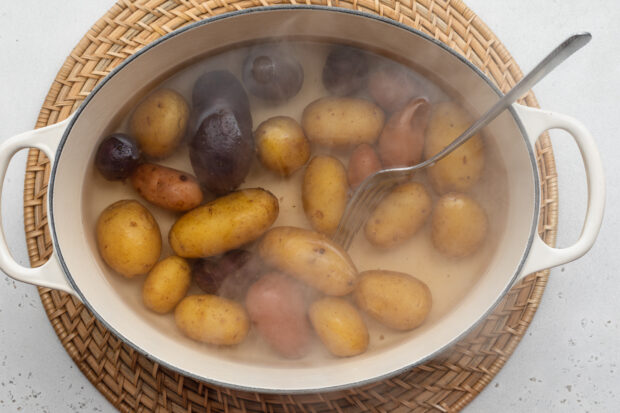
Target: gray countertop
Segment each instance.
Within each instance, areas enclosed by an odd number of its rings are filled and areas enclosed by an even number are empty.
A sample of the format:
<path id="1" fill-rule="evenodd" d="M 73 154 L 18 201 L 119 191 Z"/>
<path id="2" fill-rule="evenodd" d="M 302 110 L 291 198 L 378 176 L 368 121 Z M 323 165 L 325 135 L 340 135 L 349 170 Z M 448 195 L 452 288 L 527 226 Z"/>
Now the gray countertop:
<path id="1" fill-rule="evenodd" d="M 593 33 L 593 41 L 534 89 L 543 108 L 568 114 L 581 120 L 596 138 L 603 159 L 608 188 L 606 215 L 598 241 L 590 252 L 581 259 L 553 270 L 539 309 L 525 336 L 505 366 L 484 391 L 467 407 L 466 411 L 616 412 L 620 405 L 620 283 L 617 270 L 620 235 L 617 183 L 620 173 L 615 160 L 620 159 L 618 103 L 620 99 L 620 34 L 620 2 L 612 0 L 527 0 L 515 1 L 467 0 L 468 4 L 502 41 L 523 70 L 527 70 L 571 32 L 585 30 Z M 49 412 L 86 411 L 113 412 L 113 408 L 74 365 L 54 333 L 43 309 L 35 287 L 16 282 L 0 273 L 0 411 Z M 114 3 L 110 0 L 57 0 L 42 2 L 37 0 L 3 1 L 0 10 L 0 105 L 1 111 L 0 140 L 32 128 L 49 87 L 66 56 L 94 22 Z M 576 145 L 561 131 L 552 134 L 559 177 L 560 206 L 558 246 L 568 246 L 578 238 L 586 206 L 585 175 Z M 23 151 L 14 158 L 7 175 L 2 196 L 2 214 L 5 232 L 17 261 L 29 265 L 24 237 L 22 203 L 25 155 Z"/>

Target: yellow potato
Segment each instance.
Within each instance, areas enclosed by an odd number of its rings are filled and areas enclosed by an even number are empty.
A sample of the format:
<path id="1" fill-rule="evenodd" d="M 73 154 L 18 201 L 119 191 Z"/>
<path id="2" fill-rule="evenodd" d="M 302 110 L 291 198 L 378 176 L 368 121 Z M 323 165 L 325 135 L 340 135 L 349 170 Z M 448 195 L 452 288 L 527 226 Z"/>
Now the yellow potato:
<path id="1" fill-rule="evenodd" d="M 465 194 L 449 193 L 439 199 L 434 209 L 431 221 L 432 225 L 432 240 L 435 248 L 445 255 L 457 258 L 463 257 L 473 254 L 482 244 L 486 236 L 488 224 L 486 214 L 480 205 L 473 199 Z"/>
<path id="2" fill-rule="evenodd" d="M 260 124 L 254 134 L 259 159 L 265 167 L 283 176 L 289 176 L 304 165 L 308 161 L 310 154 L 310 145 L 300 125 L 293 118 L 282 116 L 279 116 L 268 119 Z"/>
<path id="3" fill-rule="evenodd" d="M 348 189 L 347 174 L 345 168 L 339 160 L 330 156 L 317 156 L 312 159 L 306 168 L 302 188 L 302 200 L 304 211 L 313 228 L 317 231 L 330 235 L 335 232 L 346 206 Z"/>
<path id="4" fill-rule="evenodd" d="M 278 216 L 279 208 L 278 202 L 274 195 L 262 188 L 240 190 L 216 199 L 181 216 L 172 227 L 169 234 L 169 243 L 175 253 L 183 258 L 195 258 L 213 256 L 241 246 L 257 239 L 272 225 Z"/>
<path id="5" fill-rule="evenodd" d="M 355 301 L 358 306 L 374 318 L 386 325 L 397 330 L 409 330 L 417 327 L 422 324 L 430 311 L 432 304 L 431 292 L 425 283 L 408 274 L 398 272 L 381 270 L 373 270 L 360 273 L 360 278 L 354 294 Z"/>
<path id="6" fill-rule="evenodd" d="M 337 356 L 343 357 L 354 356 L 363 353 L 368 348 L 369 336 L 367 328 L 361 316 L 356 308 L 347 301 L 341 298 L 331 297 L 326 297 L 316 301 L 310 306 L 309 315 L 312 324 L 318 336 L 331 353 Z"/>
<path id="7" fill-rule="evenodd" d="M 162 314 L 170 312 L 186 294 L 191 282 L 191 269 L 187 261 L 182 258 L 175 256 L 170 256 L 156 264 L 146 277 L 142 292 L 143 301 L 146 307 L 155 312 Z"/>
<path id="8" fill-rule="evenodd" d="M 381 108 L 369 101 L 363 99 L 347 97 L 324 97 L 309 104 L 304 110 L 302 116 L 302 126 L 308 139 L 312 142 L 328 146 L 343 146 L 358 145 L 362 143 L 372 143 L 377 140 L 385 122 L 385 115 Z"/>
<path id="9" fill-rule="evenodd" d="M 432 201 L 429 193 L 422 184 L 415 182 L 403 184 L 397 187 L 382 200 L 370 216 L 365 226 L 365 235 L 369 242 L 378 247 L 387 248 L 399 245 L 411 238 L 426 222 L 431 213 Z"/>
<path id="10" fill-rule="evenodd" d="M 476 134 L 449 155 L 437 162 L 434 166 L 427 168 L 427 173 L 433 187 L 437 193 L 442 194 L 452 191 L 466 192 L 481 178 L 485 163 L 483 143 L 480 135 Z M 459 106 L 452 102 L 444 102 L 435 106 L 426 130 L 426 138 L 424 152 L 425 159 L 430 158 L 449 144 L 470 126 L 473 122 L 470 116 Z"/>
<path id="11" fill-rule="evenodd" d="M 188 337 L 201 342 L 218 345 L 234 345 L 243 341 L 247 335 L 250 325 L 248 316 L 242 305 L 234 301 L 213 295 L 206 294 L 185 297 L 176 307 L 174 314 L 177 327 Z"/>
<path id="12" fill-rule="evenodd" d="M 259 253 L 264 262 L 302 281 L 326 294 L 338 296 L 345 295 L 354 290 L 357 271 L 351 259 L 345 250 L 321 233 L 293 227 L 276 227 L 267 232 L 259 244 Z"/>
<path id="13" fill-rule="evenodd" d="M 157 262 L 160 256 L 162 243 L 159 226 L 149 211 L 137 201 L 131 200 L 122 200 L 109 205 L 100 215 L 96 227 L 96 231 L 98 248 L 104 261 L 114 270 L 124 276 L 130 278 L 139 275 L 148 273 Z"/>
<path id="14" fill-rule="evenodd" d="M 160 89 L 151 94 L 138 104 L 130 119 L 130 128 L 131 134 L 138 142 L 142 152 L 151 158 L 160 158 L 170 155 L 180 143 L 185 133 L 189 117 L 189 107 L 184 98 L 178 93 L 169 89 Z"/>

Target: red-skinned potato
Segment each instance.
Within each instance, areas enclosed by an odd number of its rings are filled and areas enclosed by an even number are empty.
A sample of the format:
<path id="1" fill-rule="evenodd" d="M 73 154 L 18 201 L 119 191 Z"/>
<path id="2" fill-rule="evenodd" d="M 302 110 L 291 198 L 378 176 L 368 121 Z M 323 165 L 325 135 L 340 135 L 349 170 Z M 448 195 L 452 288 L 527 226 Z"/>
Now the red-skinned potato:
<path id="1" fill-rule="evenodd" d="M 379 106 L 388 112 L 394 112 L 401 109 L 406 103 L 416 96 L 421 94 L 421 88 L 418 84 L 407 72 L 404 68 L 391 64 L 393 65 L 382 65 L 373 70 L 369 77 L 368 88 L 371 96 Z"/>
<path id="2" fill-rule="evenodd" d="M 361 144 L 355 148 L 350 157 L 347 172 L 347 176 L 350 187 L 354 189 L 358 186 L 369 176 L 378 171 L 382 168 L 381 162 L 376 152 L 373 147 L 367 144 Z"/>
<path id="3" fill-rule="evenodd" d="M 431 107 L 428 101 L 424 98 L 419 98 L 411 101 L 401 110 L 395 113 L 390 117 L 381 134 L 378 143 L 378 153 L 385 168 L 403 167 L 415 165 L 421 161 L 424 149 L 425 135 L 425 131 L 430 117 Z"/>
<path id="4" fill-rule="evenodd" d="M 262 338 L 266 341 L 281 355 L 288 358 L 299 358 L 305 355 L 309 349 L 310 333 L 310 327 L 306 317 L 306 310 L 303 291 L 300 284 L 281 273 L 273 272 L 262 277 L 250 287 L 246 296 L 245 305 L 251 319 Z"/>
<path id="5" fill-rule="evenodd" d="M 138 193 L 148 201 L 165 209 L 178 212 L 190 210 L 200 205 L 203 199 L 203 194 L 197 179 L 190 174 L 171 168 L 146 162 L 138 167 L 131 177 L 131 183 Z"/>

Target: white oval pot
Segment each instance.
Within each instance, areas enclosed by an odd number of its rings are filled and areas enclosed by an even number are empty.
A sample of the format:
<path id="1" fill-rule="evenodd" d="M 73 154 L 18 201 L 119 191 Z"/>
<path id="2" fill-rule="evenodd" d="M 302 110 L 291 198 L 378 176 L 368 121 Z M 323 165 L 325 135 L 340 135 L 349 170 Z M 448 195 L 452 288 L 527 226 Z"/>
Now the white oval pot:
<path id="1" fill-rule="evenodd" d="M 165 329 L 152 322 L 152 317 L 117 292 L 97 251 L 93 224 L 84 219 L 83 189 L 92 177 L 92 161 L 99 138 L 109 133 L 119 109 L 132 103 L 157 81 L 203 55 L 240 44 L 281 35 L 346 42 L 400 57 L 403 61 L 428 70 L 443 84 L 460 95 L 468 106 L 484 110 L 497 100 L 500 93 L 490 80 L 465 59 L 426 35 L 387 19 L 341 9 L 286 6 L 245 10 L 199 22 L 165 36 L 131 57 L 101 81 L 72 117 L 60 123 L 10 138 L 0 145 L 0 178 L 4 177 L 8 163 L 15 152 L 22 148 L 35 147 L 45 152 L 53 164 L 48 193 L 48 216 L 55 252 L 47 264 L 37 268 L 25 268 L 16 263 L 10 255 L 4 236 L 0 236 L 0 266 L 9 276 L 25 282 L 62 290 L 75 295 L 113 332 L 142 353 L 185 375 L 231 387 L 264 392 L 295 392 L 329 390 L 357 385 L 391 375 L 429 359 L 465 334 L 494 307 L 515 282 L 525 275 L 574 260 L 588 251 L 596 240 L 603 216 L 605 195 L 603 169 L 593 138 L 578 121 L 563 115 L 516 105 L 502 114 L 486 128 L 490 134 L 497 137 L 499 156 L 506 160 L 509 202 L 505 229 L 490 264 L 475 286 L 448 314 L 411 332 L 396 345 L 351 358 L 312 361 L 266 360 L 258 356 L 240 355 L 233 349 L 220 349 L 194 342 L 182 336 L 172 325 Z M 565 129 L 581 149 L 588 185 L 588 208 L 581 236 L 574 245 L 563 249 L 550 248 L 540 239 L 536 232 L 540 208 L 540 184 L 533 145 L 540 134 L 551 128 Z"/>

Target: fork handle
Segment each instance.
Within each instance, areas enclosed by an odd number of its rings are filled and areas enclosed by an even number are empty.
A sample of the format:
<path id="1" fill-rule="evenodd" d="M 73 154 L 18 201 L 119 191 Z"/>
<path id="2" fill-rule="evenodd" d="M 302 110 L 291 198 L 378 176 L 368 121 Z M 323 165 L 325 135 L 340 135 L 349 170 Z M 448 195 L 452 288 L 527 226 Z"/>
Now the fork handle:
<path id="1" fill-rule="evenodd" d="M 500 98 L 493 106 L 464 132 L 450 144 L 434 156 L 420 164 L 419 167 L 426 167 L 440 160 L 449 154 L 463 143 L 469 139 L 528 91 L 537 83 L 566 59 L 584 46 L 590 41 L 592 37 L 590 33 L 585 32 L 573 35 L 568 38 L 558 46 L 551 52 L 523 78 L 505 95 Z"/>

